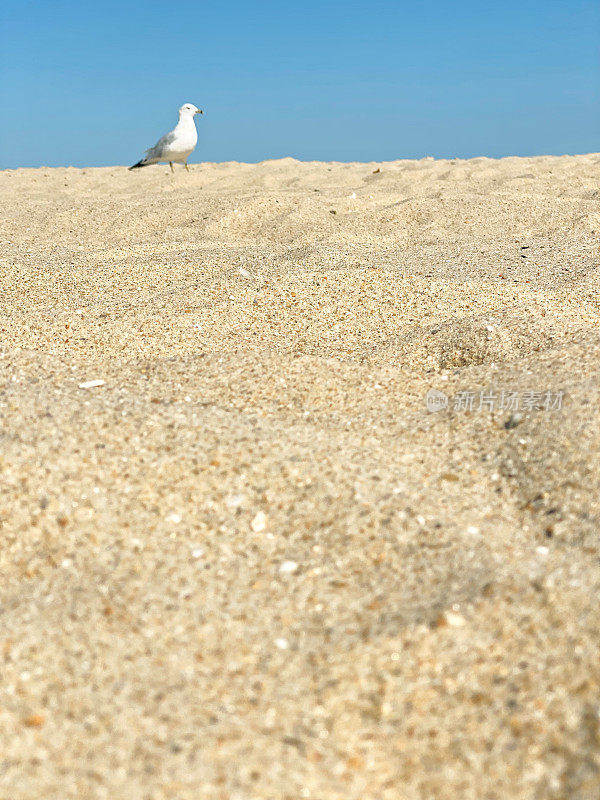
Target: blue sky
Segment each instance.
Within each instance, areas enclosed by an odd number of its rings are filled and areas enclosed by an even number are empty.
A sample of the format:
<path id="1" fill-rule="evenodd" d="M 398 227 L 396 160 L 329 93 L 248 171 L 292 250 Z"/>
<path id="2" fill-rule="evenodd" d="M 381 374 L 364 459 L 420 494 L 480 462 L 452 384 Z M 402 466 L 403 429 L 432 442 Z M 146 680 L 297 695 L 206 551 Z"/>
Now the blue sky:
<path id="1" fill-rule="evenodd" d="M 5 0 L 0 41 L 0 167 L 131 164 L 177 121 L 177 108 L 187 100 L 205 109 L 199 121 L 200 141 L 190 161 L 258 160 L 288 156 L 306 160 L 381 160 L 401 158 L 497 156 L 600 152 L 600 3 L 596 0 L 473 2 L 333 1 L 175 2 L 94 2 Z"/>

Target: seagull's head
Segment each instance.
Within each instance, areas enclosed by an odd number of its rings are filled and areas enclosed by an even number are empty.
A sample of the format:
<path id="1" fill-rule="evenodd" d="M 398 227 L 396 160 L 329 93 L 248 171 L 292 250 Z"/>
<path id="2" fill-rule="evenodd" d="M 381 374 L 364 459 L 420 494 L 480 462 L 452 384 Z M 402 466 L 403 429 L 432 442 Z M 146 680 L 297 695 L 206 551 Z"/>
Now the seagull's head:
<path id="1" fill-rule="evenodd" d="M 190 103 L 187 103 L 180 107 L 179 112 L 179 117 L 188 116 L 192 117 L 196 114 L 203 114 L 202 110 L 197 108 L 196 106 Z"/>

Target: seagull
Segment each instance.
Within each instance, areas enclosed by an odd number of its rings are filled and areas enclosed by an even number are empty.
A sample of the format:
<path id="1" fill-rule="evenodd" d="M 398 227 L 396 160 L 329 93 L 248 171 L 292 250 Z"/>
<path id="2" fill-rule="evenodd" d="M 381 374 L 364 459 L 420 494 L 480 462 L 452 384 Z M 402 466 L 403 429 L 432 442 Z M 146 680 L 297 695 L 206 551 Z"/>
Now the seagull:
<path id="1" fill-rule="evenodd" d="M 184 164 L 187 171 L 189 171 L 187 160 L 197 144 L 197 132 L 193 116 L 204 113 L 191 103 L 185 103 L 179 110 L 179 122 L 173 130 L 165 135 L 151 148 L 147 150 L 145 156 L 135 164 L 128 168 L 132 170 L 161 162 L 168 162 L 173 173 L 173 162 Z"/>

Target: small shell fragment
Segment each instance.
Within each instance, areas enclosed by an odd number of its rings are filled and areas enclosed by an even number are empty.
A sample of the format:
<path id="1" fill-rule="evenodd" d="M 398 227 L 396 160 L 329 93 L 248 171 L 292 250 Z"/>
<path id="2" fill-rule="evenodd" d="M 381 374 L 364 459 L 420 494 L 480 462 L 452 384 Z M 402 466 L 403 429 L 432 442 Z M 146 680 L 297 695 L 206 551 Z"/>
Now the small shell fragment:
<path id="1" fill-rule="evenodd" d="M 89 389 L 104 386 L 106 381 L 97 379 L 98 380 L 92 380 L 81 383 L 79 386 L 80 389 Z"/>
<path id="2" fill-rule="evenodd" d="M 462 627 L 466 625 L 466 619 L 460 614 L 453 611 L 445 611 L 439 616 L 437 623 L 438 627 L 450 626 L 451 627 Z"/>
<path id="3" fill-rule="evenodd" d="M 254 533 L 259 533 L 265 530 L 267 525 L 267 519 L 266 515 L 263 511 L 259 511 L 255 516 L 251 523 L 251 527 Z"/>

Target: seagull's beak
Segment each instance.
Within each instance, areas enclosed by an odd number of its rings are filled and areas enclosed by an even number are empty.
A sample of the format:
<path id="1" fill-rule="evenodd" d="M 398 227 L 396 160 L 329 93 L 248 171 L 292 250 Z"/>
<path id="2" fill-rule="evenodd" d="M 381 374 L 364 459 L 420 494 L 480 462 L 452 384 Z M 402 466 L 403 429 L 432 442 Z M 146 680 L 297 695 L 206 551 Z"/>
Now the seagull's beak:
<path id="1" fill-rule="evenodd" d="M 203 111 L 200 109 L 198 109 L 193 113 L 198 114 L 203 114 Z"/>

